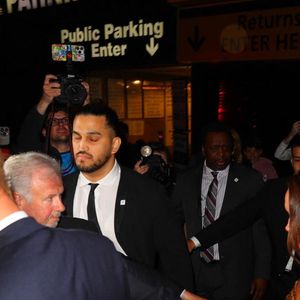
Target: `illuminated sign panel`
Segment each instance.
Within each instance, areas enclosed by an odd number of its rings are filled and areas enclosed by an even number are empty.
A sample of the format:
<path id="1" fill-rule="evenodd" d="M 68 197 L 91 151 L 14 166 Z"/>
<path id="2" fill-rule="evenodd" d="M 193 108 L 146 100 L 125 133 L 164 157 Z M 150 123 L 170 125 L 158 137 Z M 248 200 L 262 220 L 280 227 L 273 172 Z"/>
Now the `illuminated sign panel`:
<path id="1" fill-rule="evenodd" d="M 6 0 L 0 2 L 0 15 L 7 14 L 17 13 L 44 8 L 49 7 L 51 7 L 57 5 L 66 4 L 74 2 L 76 2 L 79 0 Z"/>
<path id="2" fill-rule="evenodd" d="M 300 59 L 300 7 L 290 7 L 277 9 L 246 12 L 225 15 L 192 17 L 180 20 L 179 33 L 179 61 L 184 62 L 227 61 L 250 60 L 289 59 Z"/>
<path id="3" fill-rule="evenodd" d="M 81 44 L 85 46 L 85 53 L 88 61 L 90 60 L 94 63 L 97 61 L 140 64 L 157 63 L 172 63 L 176 62 L 176 35 L 175 28 L 176 20 L 175 15 L 171 17 L 144 18 L 140 17 L 134 18 L 117 22 L 111 21 L 96 24 L 92 23 L 71 28 L 67 26 L 58 29 L 52 34 L 51 43 L 73 44 Z"/>
<path id="4" fill-rule="evenodd" d="M 164 37 L 164 21 L 149 22 L 145 22 L 140 18 L 137 22 L 130 20 L 127 25 L 117 26 L 111 23 L 105 24 L 103 25 L 102 29 L 94 28 L 91 26 L 86 26 L 82 28 L 77 27 L 73 32 L 67 29 L 62 29 L 60 32 L 60 43 L 70 43 L 91 42 L 91 57 L 125 56 L 127 49 L 129 40 L 142 37 L 146 37 L 150 39 L 145 44 L 145 50 L 150 56 L 154 56 L 159 49 L 159 45 L 160 39 Z M 98 42 L 102 39 L 103 43 Z M 111 42 L 112 40 L 116 42 Z M 123 42 L 118 42 L 123 40 Z"/>
<path id="5" fill-rule="evenodd" d="M 97 0 L 92 1 L 76 0 L 0 0 L 0 7 L 4 15 L 9 16 L 0 19 L 8 25 L 2 26 L 3 30 L 13 28 L 18 38 L 13 39 L 12 42 L 23 48 L 23 53 L 30 52 L 31 45 L 38 42 L 40 53 L 46 57 L 51 53 L 51 44 L 70 44 L 81 45 L 85 47 L 85 67 L 96 63 L 121 66 L 143 66 L 155 64 L 176 64 L 176 9 L 164 6 L 160 9 L 145 10 L 142 5 L 131 11 L 126 5 L 126 0 L 123 4 L 123 10 L 118 11 L 101 9 L 106 6 L 100 4 Z M 18 66 L 26 64 L 24 60 Z M 52 63 L 51 56 L 49 62 Z"/>

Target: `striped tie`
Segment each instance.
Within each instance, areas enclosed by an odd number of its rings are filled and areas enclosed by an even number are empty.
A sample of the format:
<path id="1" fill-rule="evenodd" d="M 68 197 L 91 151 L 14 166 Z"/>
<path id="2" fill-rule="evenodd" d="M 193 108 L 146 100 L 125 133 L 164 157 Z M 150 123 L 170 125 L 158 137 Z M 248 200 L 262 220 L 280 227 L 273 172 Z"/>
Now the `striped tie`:
<path id="1" fill-rule="evenodd" d="M 214 222 L 216 207 L 217 192 L 218 188 L 218 183 L 217 176 L 218 172 L 211 172 L 213 176 L 213 179 L 209 187 L 206 199 L 206 203 L 204 216 L 203 221 L 203 228 L 207 227 L 208 226 L 213 222 Z M 202 256 L 205 261 L 207 262 L 211 262 L 214 258 L 214 249 L 213 245 L 202 252 Z"/>

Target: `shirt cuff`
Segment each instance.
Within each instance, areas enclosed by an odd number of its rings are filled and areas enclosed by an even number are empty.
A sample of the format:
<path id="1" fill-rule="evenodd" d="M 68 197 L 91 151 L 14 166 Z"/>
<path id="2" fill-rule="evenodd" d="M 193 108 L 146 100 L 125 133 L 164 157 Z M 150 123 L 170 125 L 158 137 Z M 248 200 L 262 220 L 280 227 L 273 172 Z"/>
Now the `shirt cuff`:
<path id="1" fill-rule="evenodd" d="M 201 247 L 201 244 L 198 239 L 194 236 L 190 238 L 194 243 L 195 244 L 195 248 L 197 248 Z"/>

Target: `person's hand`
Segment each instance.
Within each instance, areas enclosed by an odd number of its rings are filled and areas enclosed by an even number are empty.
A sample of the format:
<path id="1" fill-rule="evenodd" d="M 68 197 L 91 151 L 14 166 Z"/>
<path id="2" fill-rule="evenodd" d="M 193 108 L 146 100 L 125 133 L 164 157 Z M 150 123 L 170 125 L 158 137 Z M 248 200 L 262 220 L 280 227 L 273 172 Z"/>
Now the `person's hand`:
<path id="1" fill-rule="evenodd" d="M 181 298 L 183 300 L 207 300 L 207 298 L 204 298 L 190 292 L 186 290 L 185 290 L 182 295 Z"/>
<path id="2" fill-rule="evenodd" d="M 300 120 L 295 122 L 294 122 L 292 127 L 291 130 L 288 135 L 285 139 L 285 142 L 288 144 L 293 138 L 295 136 L 298 134 L 300 134 Z"/>
<path id="3" fill-rule="evenodd" d="M 268 282 L 266 279 L 260 278 L 256 278 L 252 281 L 250 294 L 252 295 L 252 300 L 258 300 L 262 299 L 265 293 L 267 286 Z"/>
<path id="4" fill-rule="evenodd" d="M 187 242 L 188 249 L 190 253 L 195 249 L 195 245 L 193 241 L 190 239 L 188 239 Z"/>
<path id="5" fill-rule="evenodd" d="M 44 81 L 43 86 L 43 94 L 39 101 L 37 105 L 37 109 L 40 114 L 44 115 L 49 105 L 53 102 L 54 98 L 60 95 L 61 94 L 60 83 L 54 80 L 58 80 L 56 76 L 51 74 L 47 74 Z"/>
<path id="6" fill-rule="evenodd" d="M 85 88 L 87 92 L 87 96 L 85 100 L 83 105 L 86 105 L 90 103 L 90 87 L 88 83 L 89 82 L 83 81 L 82 84 Z"/>
<path id="7" fill-rule="evenodd" d="M 134 171 L 135 171 L 141 174 L 145 174 L 147 171 L 148 173 L 149 167 L 147 164 L 143 165 L 141 165 L 142 161 L 143 160 L 139 160 L 139 162 L 138 160 L 134 166 Z"/>

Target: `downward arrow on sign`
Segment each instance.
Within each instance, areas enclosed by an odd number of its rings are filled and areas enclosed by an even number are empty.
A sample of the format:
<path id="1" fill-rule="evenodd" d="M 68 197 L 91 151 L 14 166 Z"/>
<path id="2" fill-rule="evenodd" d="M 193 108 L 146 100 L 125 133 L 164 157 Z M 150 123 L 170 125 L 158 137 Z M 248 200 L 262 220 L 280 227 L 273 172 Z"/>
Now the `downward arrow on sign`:
<path id="1" fill-rule="evenodd" d="M 152 57 L 158 49 L 159 48 L 159 44 L 157 43 L 155 46 L 155 41 L 153 37 L 151 37 L 150 40 L 150 45 L 146 44 L 146 50 Z"/>
<path id="2" fill-rule="evenodd" d="M 206 39 L 202 36 L 200 35 L 198 26 L 196 25 L 194 28 L 193 38 L 189 37 L 188 36 L 188 41 L 189 43 L 195 51 L 198 51 Z"/>

